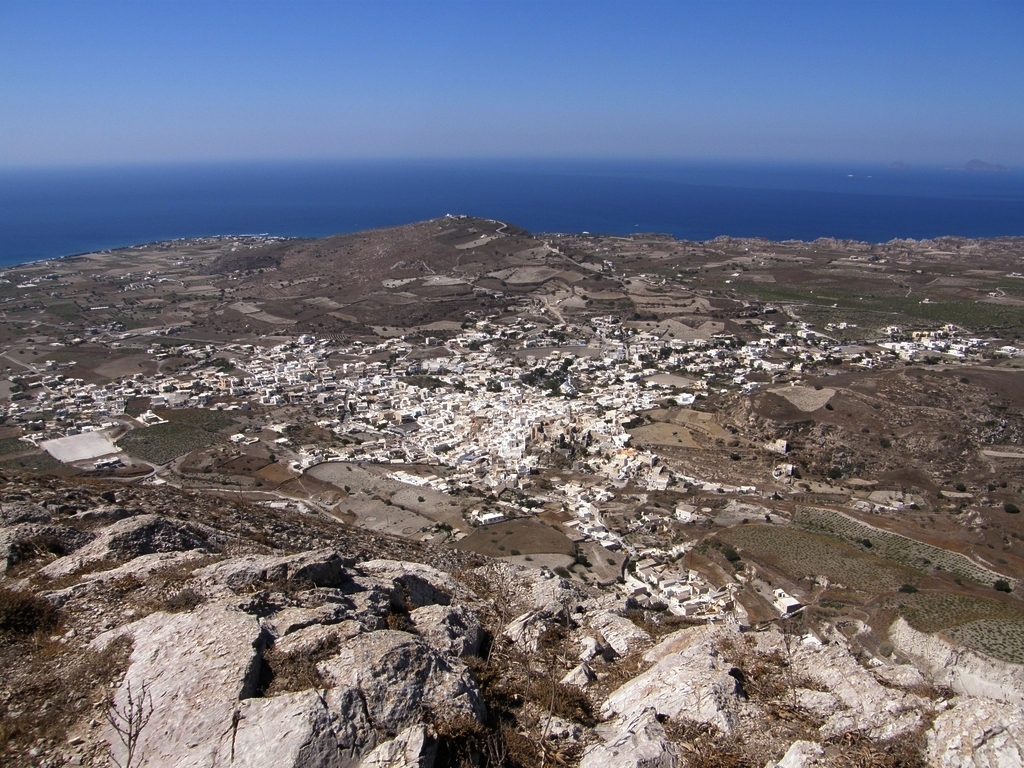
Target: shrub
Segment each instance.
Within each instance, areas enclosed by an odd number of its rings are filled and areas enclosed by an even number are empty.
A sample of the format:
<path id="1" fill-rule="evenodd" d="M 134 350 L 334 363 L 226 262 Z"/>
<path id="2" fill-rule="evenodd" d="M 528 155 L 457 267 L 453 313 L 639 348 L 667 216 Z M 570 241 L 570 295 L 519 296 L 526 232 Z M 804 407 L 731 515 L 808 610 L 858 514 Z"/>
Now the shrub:
<path id="1" fill-rule="evenodd" d="M 1004 512 L 1011 514 L 1019 514 L 1021 509 L 1015 504 L 1010 502 L 1006 502 L 1003 506 Z"/>
<path id="2" fill-rule="evenodd" d="M 997 591 L 1006 593 L 1010 593 L 1012 589 L 1008 581 L 1004 579 L 999 579 L 994 582 L 993 588 Z"/>
<path id="3" fill-rule="evenodd" d="M 727 547 L 722 550 L 723 554 L 728 561 L 732 563 L 738 562 L 741 558 L 737 551 L 731 547 Z"/>
<path id="4" fill-rule="evenodd" d="M 57 620 L 57 609 L 48 601 L 23 590 L 14 590 L 0 587 L 0 634 L 31 634 L 38 630 L 44 630 L 53 627 Z"/>
<path id="5" fill-rule="evenodd" d="M 913 585 L 908 583 L 904 583 L 899 587 L 897 591 L 902 593 L 911 594 L 919 592 L 918 588 Z"/>
<path id="6" fill-rule="evenodd" d="M 202 603 L 205 600 L 201 594 L 190 588 L 185 588 L 167 598 L 162 605 L 164 611 L 172 613 L 191 611 Z"/>

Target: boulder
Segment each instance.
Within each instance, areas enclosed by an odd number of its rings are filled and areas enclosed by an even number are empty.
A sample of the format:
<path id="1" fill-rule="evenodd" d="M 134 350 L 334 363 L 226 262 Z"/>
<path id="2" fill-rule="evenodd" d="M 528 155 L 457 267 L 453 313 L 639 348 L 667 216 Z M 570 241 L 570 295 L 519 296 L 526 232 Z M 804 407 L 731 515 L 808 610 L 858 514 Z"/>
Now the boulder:
<path id="1" fill-rule="evenodd" d="M 608 733 L 603 743 L 589 747 L 583 755 L 578 768 L 607 768 L 611 766 L 618 768 L 673 768 L 684 765 L 677 746 L 666 740 L 664 729 L 658 721 L 654 709 L 642 709 L 625 718 L 621 718 L 613 723 L 611 728 L 601 729 Z"/>
<path id="2" fill-rule="evenodd" d="M 582 662 L 571 670 L 562 678 L 561 683 L 565 685 L 570 685 L 582 688 L 587 686 L 596 679 L 596 675 L 586 662 Z"/>
<path id="3" fill-rule="evenodd" d="M 421 637 L 438 651 L 458 657 L 473 656 L 477 655 L 483 641 L 483 629 L 475 613 L 464 605 L 451 606 L 429 605 L 414 609 L 409 615 L 410 620 Z"/>
<path id="4" fill-rule="evenodd" d="M 360 761 L 358 768 L 422 768 L 433 765 L 437 744 L 427 737 L 426 729 L 420 724 L 405 729 L 392 740 L 381 744 Z"/>
<path id="5" fill-rule="evenodd" d="M 52 516 L 47 510 L 33 503 L 25 501 L 13 501 L 0 503 L 0 526 L 9 526 L 21 523 L 48 523 L 52 521 Z"/>
<path id="6" fill-rule="evenodd" d="M 428 605 L 450 605 L 455 595 L 464 596 L 466 591 L 454 578 L 443 572 L 424 564 L 386 560 L 375 560 L 361 563 L 358 569 L 363 573 L 394 585 L 394 605 L 396 609 L 410 611 Z"/>
<path id="7" fill-rule="evenodd" d="M 191 612 L 175 614 L 157 613 L 97 637 L 91 645 L 99 651 L 116 637 L 128 635 L 134 642 L 127 672 L 115 695 L 115 702 L 123 707 L 127 701 L 129 688 L 136 699 L 145 691 L 152 701 L 153 715 L 139 739 L 140 768 L 197 768 L 231 764 L 231 737 L 241 723 L 240 701 L 254 695 L 260 674 L 260 655 L 267 638 L 257 619 L 224 602 L 203 604 Z M 108 725 L 106 735 L 114 756 L 123 762 L 123 746 Z"/>
<path id="8" fill-rule="evenodd" d="M 41 547 L 48 551 L 55 549 L 67 553 L 75 552 L 89 544 L 94 538 L 93 534 L 62 525 L 43 522 L 21 522 L 0 529 L 0 575 L 5 574 L 10 567 L 34 556 L 34 549 Z M 66 555 L 55 560 L 40 570 L 44 576 L 47 568 L 67 559 Z"/>
<path id="9" fill-rule="evenodd" d="M 725 733 L 731 733 L 738 724 L 738 700 L 736 680 L 728 674 L 729 668 L 714 648 L 715 632 L 709 628 L 697 628 L 674 633 L 645 654 L 645 660 L 655 662 L 654 666 L 626 683 L 612 693 L 602 705 L 601 712 L 606 719 L 617 716 L 621 720 L 633 720 L 649 709 L 658 715 L 673 718 L 683 717 L 713 725 Z"/>
<path id="10" fill-rule="evenodd" d="M 55 578 L 75 573 L 90 564 L 102 560 L 128 560 L 146 554 L 202 549 L 209 546 L 207 540 L 199 535 L 197 531 L 187 524 L 155 514 L 147 514 L 122 520 L 101 530 L 93 540 L 73 553 L 57 560 L 40 570 L 41 574 L 49 578 Z"/>
<path id="11" fill-rule="evenodd" d="M 552 614 L 548 609 L 533 609 L 518 616 L 506 625 L 501 634 L 519 651 L 523 653 L 535 653 L 539 648 L 540 639 L 548 627 L 550 621 L 563 622 L 559 614 Z"/>
<path id="12" fill-rule="evenodd" d="M 422 721 L 426 716 L 448 720 L 460 715 L 470 716 L 482 722 L 486 713 L 482 697 L 468 668 L 460 662 L 438 652 L 422 639 L 404 632 L 384 630 L 356 636 L 344 642 L 336 656 L 317 665 L 321 676 L 334 689 L 329 695 L 337 698 L 349 691 L 358 692 L 358 703 L 364 707 L 369 721 L 387 729 L 391 734 Z M 349 711 L 353 705 L 342 701 L 338 705 Z"/>
<path id="13" fill-rule="evenodd" d="M 332 725 L 332 714 L 328 711 L 324 699 L 313 690 L 267 698 L 246 699 L 238 703 L 238 717 L 229 734 L 224 736 L 214 765 L 235 768 L 342 768 L 341 757 Z"/>
<path id="14" fill-rule="evenodd" d="M 103 505 L 98 507 L 76 513 L 72 518 L 84 521 L 94 521 L 99 520 L 113 522 L 137 515 L 143 514 L 142 510 L 134 509 L 130 510 L 123 507 L 112 505 Z"/>
<path id="15" fill-rule="evenodd" d="M 926 753 L 929 765 L 935 768 L 1006 768 L 1024 765 L 1024 709 L 1018 704 L 981 699 L 968 698 L 959 701 L 951 708 L 939 715 L 927 735 Z"/>
<path id="16" fill-rule="evenodd" d="M 599 631 L 606 642 L 619 656 L 624 656 L 637 649 L 651 644 L 651 636 L 645 631 L 640 629 L 630 620 L 606 610 L 587 617 L 587 623 L 593 629 Z"/>
<path id="17" fill-rule="evenodd" d="M 321 549 L 288 556 L 252 555 L 233 559 L 204 568 L 195 573 L 195 578 L 210 585 L 221 585 L 237 592 L 270 584 L 283 585 L 287 582 L 315 588 L 335 588 L 343 586 L 351 580 L 351 573 L 347 567 L 350 563 L 332 549 Z"/>

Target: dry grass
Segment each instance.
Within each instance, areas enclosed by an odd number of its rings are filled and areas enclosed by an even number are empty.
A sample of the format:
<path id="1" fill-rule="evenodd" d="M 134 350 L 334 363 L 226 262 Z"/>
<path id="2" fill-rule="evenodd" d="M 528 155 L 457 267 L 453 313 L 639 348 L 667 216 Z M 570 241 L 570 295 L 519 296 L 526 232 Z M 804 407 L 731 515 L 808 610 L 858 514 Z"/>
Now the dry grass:
<path id="1" fill-rule="evenodd" d="M 15 768 L 39 765 L 39 758 L 27 754 L 32 747 L 55 748 L 64 745 L 69 729 L 91 710 L 96 718 L 102 718 L 102 710 L 110 684 L 120 679 L 127 668 L 131 645 L 127 637 L 112 641 L 102 653 L 57 642 L 38 634 L 0 645 L 0 662 L 5 670 L 0 693 L 9 705 L 0 726 L 0 763 Z"/>

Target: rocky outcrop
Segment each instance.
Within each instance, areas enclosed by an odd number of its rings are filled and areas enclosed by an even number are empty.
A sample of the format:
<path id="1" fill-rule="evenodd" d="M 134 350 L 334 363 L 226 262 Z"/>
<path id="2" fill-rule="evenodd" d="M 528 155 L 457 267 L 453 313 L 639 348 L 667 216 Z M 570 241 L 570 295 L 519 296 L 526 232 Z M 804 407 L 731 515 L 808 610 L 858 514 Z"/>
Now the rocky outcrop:
<path id="1" fill-rule="evenodd" d="M 644 655 L 645 661 L 654 663 L 653 667 L 623 685 L 611 694 L 601 707 L 601 714 L 606 718 L 618 717 L 620 723 L 631 722 L 648 709 L 663 717 L 688 719 L 712 725 L 725 733 L 731 733 L 739 723 L 737 681 L 728 674 L 729 669 L 713 646 L 718 632 L 711 628 L 698 628 L 671 635 Z"/>
<path id="2" fill-rule="evenodd" d="M 793 743 L 782 758 L 777 762 L 771 763 L 766 768 L 826 768 L 831 764 L 824 757 L 824 750 L 822 746 L 814 742 L 801 740 Z"/>
<path id="3" fill-rule="evenodd" d="M 22 523 L 48 523 L 52 521 L 52 515 L 45 509 L 28 501 L 12 501 L 0 504 L 0 526 L 10 526 Z"/>
<path id="4" fill-rule="evenodd" d="M 599 632 L 607 645 L 612 648 L 617 655 L 624 656 L 635 650 L 651 644 L 651 638 L 648 633 L 638 628 L 632 621 L 607 610 L 603 610 L 587 617 L 588 626 Z"/>
<path id="5" fill-rule="evenodd" d="M 193 612 L 171 615 L 159 612 L 121 628 L 99 636 L 92 645 L 100 650 L 116 637 L 126 634 L 134 643 L 127 672 L 115 695 L 115 703 L 125 707 L 130 689 L 135 699 L 145 694 L 152 699 L 153 717 L 141 734 L 139 749 L 144 765 L 153 768 L 184 768 L 230 764 L 233 743 L 238 756 L 237 730 L 241 700 L 252 697 L 257 691 L 260 669 L 260 655 L 268 638 L 257 619 L 224 602 L 202 605 Z M 111 731 L 107 734 L 115 757 L 123 760 L 121 743 Z"/>
<path id="6" fill-rule="evenodd" d="M 275 585 L 282 586 L 288 582 L 304 587 L 338 588 L 350 581 L 353 573 L 348 567 L 352 564 L 334 550 L 321 549 L 293 555 L 280 556 L 264 555 L 251 555 L 233 559 L 198 570 L 194 575 L 195 580 L 213 587 L 226 588 L 236 592 Z"/>
<path id="7" fill-rule="evenodd" d="M 819 731 L 823 738 L 836 737 L 849 730 L 862 732 L 877 740 L 887 740 L 916 729 L 921 725 L 923 713 L 930 711 L 933 705 L 925 698 L 880 684 L 877 679 L 856 661 L 842 635 L 837 632 L 830 635 L 824 644 L 812 635 L 792 640 L 790 650 L 795 677 L 812 685 L 812 690 L 802 687 L 797 692 L 799 700 L 804 707 L 826 720 Z"/>
<path id="8" fill-rule="evenodd" d="M 428 736 L 426 730 L 422 725 L 406 728 L 393 740 L 383 743 L 360 761 L 359 768 L 422 768 L 433 765 L 436 744 Z"/>
<path id="9" fill-rule="evenodd" d="M 655 709 L 648 707 L 615 722 L 614 727 L 603 729 L 604 743 L 593 746 L 586 750 L 580 762 L 580 768 L 605 768 L 612 766 L 619 768 L 675 768 L 683 765 L 678 746 L 667 741 L 663 727 L 658 721 Z"/>
<path id="10" fill-rule="evenodd" d="M 1015 664 L 988 657 L 952 643 L 938 636 L 924 633 L 914 629 L 901 616 L 890 627 L 889 636 L 897 650 L 911 660 L 926 677 L 935 684 L 948 687 L 958 693 L 970 696 L 1024 704 L 1024 665 Z"/>
<path id="11" fill-rule="evenodd" d="M 937 717 L 927 736 L 927 759 L 932 768 L 1000 768 L 1024 765 L 1024 709 L 1017 704 L 979 699 L 965 699 Z"/>
<path id="12" fill-rule="evenodd" d="M 95 538 L 92 533 L 64 525 L 51 523 L 47 520 L 42 519 L 34 521 L 24 521 L 0 528 L 0 575 L 5 574 L 10 567 L 20 562 L 42 555 L 70 553 L 88 545 Z M 26 515 L 11 515 L 11 519 L 19 519 L 30 516 Z M 52 565 L 68 558 L 62 557 L 50 564 Z"/>
<path id="13" fill-rule="evenodd" d="M 444 720 L 463 715 L 482 721 L 486 713 L 482 698 L 468 669 L 460 662 L 440 653 L 420 638 L 404 632 L 385 630 L 356 636 L 344 643 L 336 655 L 318 665 L 321 677 L 337 691 L 356 691 L 370 721 L 391 734 L 418 722 L 426 715 Z"/>
<path id="14" fill-rule="evenodd" d="M 484 637 L 483 629 L 475 613 L 466 606 L 425 605 L 414 610 L 409 614 L 409 618 L 418 635 L 438 651 L 457 657 L 474 656 L 478 654 Z"/>
<path id="15" fill-rule="evenodd" d="M 402 610 L 411 611 L 427 605 L 449 605 L 456 596 L 468 599 L 472 596 L 450 575 L 424 564 L 399 562 L 391 560 L 373 560 L 359 564 L 361 573 L 392 583 L 395 589 L 394 598 L 395 607 Z"/>
<path id="16" fill-rule="evenodd" d="M 265 768 L 269 766 L 281 766 L 285 768 L 343 768 L 332 723 L 334 716 L 328 709 L 323 698 L 318 692 L 305 691 L 263 699 L 247 699 L 237 704 L 237 719 L 233 716 L 230 740 L 218 753 L 214 765 L 248 768 Z"/>
<path id="17" fill-rule="evenodd" d="M 209 548 L 211 544 L 196 527 L 155 514 L 147 514 L 121 520 L 103 529 L 89 544 L 78 549 L 72 554 L 57 560 L 40 570 L 40 574 L 48 578 L 57 578 L 74 573 L 93 563 L 103 560 L 127 560 L 152 553 L 182 551 Z"/>

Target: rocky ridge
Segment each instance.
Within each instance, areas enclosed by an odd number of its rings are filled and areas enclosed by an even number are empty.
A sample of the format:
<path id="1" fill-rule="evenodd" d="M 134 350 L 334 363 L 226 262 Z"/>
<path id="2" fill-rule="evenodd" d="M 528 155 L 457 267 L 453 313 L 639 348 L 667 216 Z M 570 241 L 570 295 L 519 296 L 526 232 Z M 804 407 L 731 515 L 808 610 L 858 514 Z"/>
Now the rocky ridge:
<path id="1" fill-rule="evenodd" d="M 756 633 L 730 625 L 694 625 L 638 607 L 620 593 L 590 589 L 547 572 L 349 529 L 335 521 L 185 496 L 176 491 L 10 477 L 0 498 L 0 556 L 8 564 L 1 586 L 0 656 L 9 673 L 0 684 L 0 757 L 5 765 L 262 766 L 325 768 L 471 765 L 674 766 L 1015 765 L 1024 762 L 1024 708 L 1015 697 L 994 695 L 990 685 L 950 691 L 948 664 L 861 663 L 841 630 L 796 619 Z"/>

